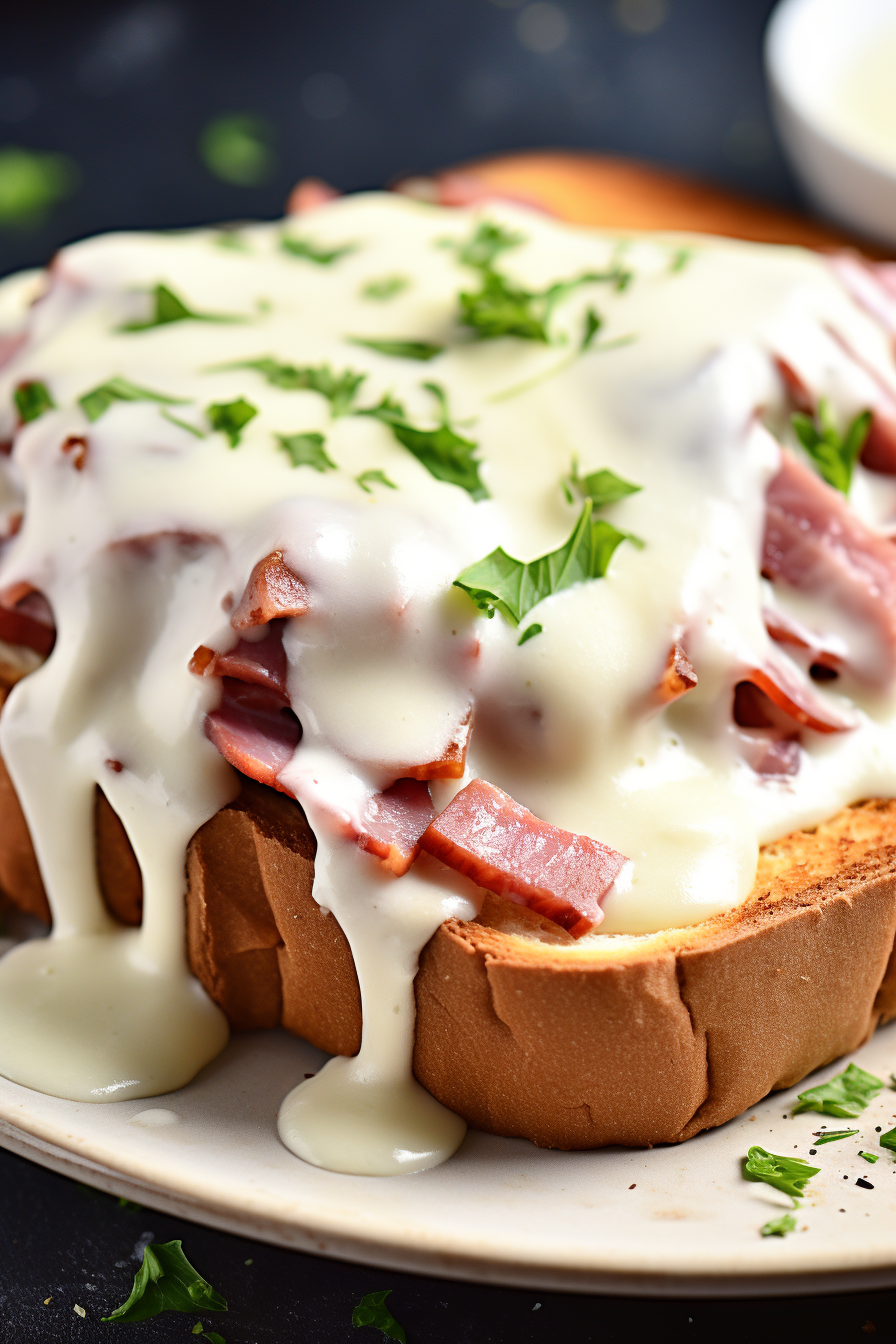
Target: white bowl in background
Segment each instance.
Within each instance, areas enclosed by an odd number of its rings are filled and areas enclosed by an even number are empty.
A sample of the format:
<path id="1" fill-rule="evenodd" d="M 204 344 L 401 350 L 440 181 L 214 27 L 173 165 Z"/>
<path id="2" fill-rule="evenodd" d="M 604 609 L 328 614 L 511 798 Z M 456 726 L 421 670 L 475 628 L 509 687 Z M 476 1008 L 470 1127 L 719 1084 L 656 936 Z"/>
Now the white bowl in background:
<path id="1" fill-rule="evenodd" d="M 891 155 L 868 143 L 852 122 L 840 95 L 857 65 L 892 44 L 896 54 L 896 0 L 782 0 L 771 17 L 765 40 L 765 58 L 774 116 L 786 150 L 810 200 L 824 213 L 839 222 L 883 242 L 896 244 L 896 123 Z M 896 82 L 895 67 L 889 78 Z"/>

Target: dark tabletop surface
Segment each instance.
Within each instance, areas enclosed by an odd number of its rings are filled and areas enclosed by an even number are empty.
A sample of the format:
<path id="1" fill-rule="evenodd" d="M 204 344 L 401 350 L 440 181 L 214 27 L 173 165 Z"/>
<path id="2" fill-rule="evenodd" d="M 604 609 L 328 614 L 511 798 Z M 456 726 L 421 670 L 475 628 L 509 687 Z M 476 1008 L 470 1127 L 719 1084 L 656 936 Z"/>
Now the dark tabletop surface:
<path id="1" fill-rule="evenodd" d="M 314 173 L 345 189 L 368 187 L 473 155 L 526 146 L 572 146 L 640 156 L 783 202 L 799 202 L 770 125 L 761 69 L 761 36 L 772 0 L 341 0 L 250 0 L 39 3 L 5 7 L 0 46 L 0 273 L 41 262 L 64 241 L 109 228 L 173 226 L 278 213 L 293 180 Z M 0 1342 L 89 1341 L 131 1336 L 145 1341 L 187 1341 L 197 1317 L 170 1313 L 138 1325 L 104 1326 L 99 1318 L 125 1299 L 146 1242 L 182 1238 L 191 1261 L 231 1304 L 228 1314 L 201 1318 L 231 1344 L 384 1340 L 379 1331 L 351 1327 L 352 1308 L 368 1292 L 391 1287 L 390 1305 L 412 1344 L 527 1344 L 531 1341 L 762 1340 L 891 1338 L 896 1327 L 896 1291 L 754 1302 L 594 1298 L 490 1288 L 347 1265 L 276 1249 L 119 1202 L 0 1150 Z"/>

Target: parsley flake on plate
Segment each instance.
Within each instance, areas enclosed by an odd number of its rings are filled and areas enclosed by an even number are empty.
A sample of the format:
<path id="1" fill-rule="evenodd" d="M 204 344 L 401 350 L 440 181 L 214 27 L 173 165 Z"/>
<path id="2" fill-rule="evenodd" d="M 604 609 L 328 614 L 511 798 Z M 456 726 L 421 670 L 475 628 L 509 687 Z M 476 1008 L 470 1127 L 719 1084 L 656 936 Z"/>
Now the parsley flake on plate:
<path id="1" fill-rule="evenodd" d="M 815 418 L 802 413 L 794 413 L 791 418 L 793 428 L 799 441 L 825 481 L 844 494 L 848 494 L 855 464 L 861 452 L 871 426 L 871 412 L 867 410 L 859 413 L 851 422 L 842 435 L 838 431 L 828 400 L 821 398 Z"/>
<path id="2" fill-rule="evenodd" d="M 896 1128 L 881 1134 L 879 1141 L 880 1146 L 896 1154 Z"/>
<path id="3" fill-rule="evenodd" d="M 361 347 L 365 347 L 387 356 L 426 362 L 442 354 L 446 346 L 421 340 L 377 339 L 372 338 L 348 337 L 349 343 Z"/>
<path id="4" fill-rule="evenodd" d="M 119 332 L 130 333 L 141 332 L 161 326 L 187 320 L 203 322 L 229 324 L 246 322 L 246 318 L 237 315 L 206 313 L 197 312 L 191 309 L 167 286 L 161 283 L 156 285 L 152 293 L 154 304 L 153 316 L 146 320 L 127 323 L 117 328 Z"/>
<path id="5" fill-rule="evenodd" d="M 192 1313 L 227 1311 L 227 1303 L 194 1268 L 183 1253 L 181 1240 L 174 1240 L 167 1243 L 151 1243 L 144 1248 L 142 1265 L 135 1277 L 131 1293 L 126 1301 L 103 1320 L 107 1322 L 133 1322 L 147 1319 L 169 1310 Z"/>
<path id="6" fill-rule="evenodd" d="M 583 476 L 579 475 L 578 462 L 574 457 L 569 475 L 562 482 L 564 492 L 569 503 L 573 503 L 573 490 L 581 498 L 590 498 L 595 509 L 602 508 L 640 491 L 642 487 L 625 480 L 608 468 L 598 469 Z"/>
<path id="7" fill-rule="evenodd" d="M 291 435 L 275 434 L 280 447 L 289 455 L 293 467 L 308 466 L 321 473 L 337 469 L 336 465 L 329 456 L 324 448 L 325 436 L 318 432 L 305 432 Z"/>
<path id="8" fill-rule="evenodd" d="M 478 447 L 477 443 L 460 435 L 452 428 L 444 391 L 437 383 L 427 382 L 422 385 L 436 399 L 439 409 L 439 422 L 435 428 L 425 429 L 411 423 L 401 403 L 387 395 L 375 406 L 359 410 L 357 414 L 376 418 L 389 427 L 396 439 L 415 456 L 434 478 L 463 487 L 475 501 L 487 498 L 488 492 L 479 475 L 479 462 L 473 455 Z"/>
<path id="9" fill-rule="evenodd" d="M 386 475 L 381 469 L 369 469 L 359 474 L 354 478 L 357 484 L 368 494 L 373 493 L 371 489 L 371 484 L 379 484 L 395 491 L 398 488 Z"/>
<path id="10" fill-rule="evenodd" d="M 231 448 L 236 448 L 240 442 L 243 429 L 258 413 L 257 408 L 243 398 L 239 398 L 229 403 L 213 403 L 205 409 L 213 431 L 221 432 L 228 438 Z"/>
<path id="11" fill-rule="evenodd" d="M 625 540 L 637 540 L 605 521 L 592 517 L 592 501 L 588 499 L 568 540 L 559 548 L 530 562 L 522 562 L 510 556 L 500 547 L 462 572 L 453 584 L 467 592 L 476 605 L 491 617 L 497 609 L 513 626 L 518 626 L 523 617 L 547 597 L 581 582 L 604 577 L 614 550 Z"/>
<path id="12" fill-rule="evenodd" d="M 828 1082 L 798 1094 L 798 1104 L 791 1109 L 793 1114 L 811 1110 L 843 1118 L 853 1118 L 861 1114 L 870 1102 L 884 1087 L 882 1080 L 851 1063 L 846 1069 Z"/>
<path id="13" fill-rule="evenodd" d="M 320 394 L 330 402 L 331 413 L 335 419 L 346 414 L 351 410 L 360 386 L 367 376 L 347 369 L 336 374 L 327 363 L 314 366 L 299 366 L 279 361 L 271 356 L 264 356 L 255 359 L 212 366 L 206 370 L 210 372 L 244 369 L 252 370 L 262 375 L 270 385 L 286 390 L 309 390 Z"/>
<path id="14" fill-rule="evenodd" d="M 187 398 L 172 397 L 138 385 L 121 376 L 115 376 L 77 399 L 89 422 L 96 422 L 116 401 L 125 402 L 147 401 L 171 405 L 186 405 Z"/>
<path id="15" fill-rule="evenodd" d="M 813 1137 L 817 1146 L 855 1136 L 860 1131 L 857 1129 L 842 1129 L 844 1130 L 824 1131 L 814 1132 Z"/>
<path id="16" fill-rule="evenodd" d="M 876 1163 L 879 1159 L 881 1155 L 867 1152 L 863 1150 L 860 1150 L 858 1155 L 868 1162 L 872 1164 Z"/>
<path id="17" fill-rule="evenodd" d="M 329 266 L 341 258 L 357 250 L 357 244 L 347 244 L 331 248 L 322 247 L 309 239 L 287 235 L 282 235 L 280 241 L 281 250 L 291 256 L 309 261 L 320 266 Z"/>
<path id="18" fill-rule="evenodd" d="M 21 382 L 14 391 L 14 402 L 20 419 L 23 424 L 29 423 L 37 419 L 46 411 L 55 408 L 55 403 L 45 383 L 37 380 Z"/>
<path id="19" fill-rule="evenodd" d="M 796 1230 L 796 1220 L 793 1214 L 788 1213 L 767 1222 L 760 1228 L 760 1233 L 763 1237 L 774 1236 L 782 1237 Z"/>
<path id="20" fill-rule="evenodd" d="M 796 1208 L 796 1201 L 803 1196 L 806 1183 L 820 1171 L 801 1159 L 777 1155 L 770 1153 L 762 1147 L 754 1146 L 749 1149 L 743 1172 L 745 1179 L 765 1183 L 792 1197 Z"/>
<path id="21" fill-rule="evenodd" d="M 391 1339 L 401 1344 L 406 1344 L 406 1336 L 404 1330 L 397 1322 L 385 1304 L 385 1300 L 393 1290 L 383 1290 L 366 1294 L 354 1309 L 352 1315 L 352 1325 L 356 1327 L 363 1326 L 370 1326 L 378 1329 Z"/>

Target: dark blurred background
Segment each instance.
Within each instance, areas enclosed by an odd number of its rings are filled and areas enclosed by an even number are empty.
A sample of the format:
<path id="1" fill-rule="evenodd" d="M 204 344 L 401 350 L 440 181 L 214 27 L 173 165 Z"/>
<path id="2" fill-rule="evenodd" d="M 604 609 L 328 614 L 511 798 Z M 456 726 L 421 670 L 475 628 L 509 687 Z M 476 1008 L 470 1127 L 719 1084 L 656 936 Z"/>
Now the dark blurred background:
<path id="1" fill-rule="evenodd" d="M 290 185 L 301 175 L 322 175 L 343 190 L 370 187 L 468 157 L 516 147 L 571 146 L 644 157 L 784 202 L 797 199 L 770 125 L 761 69 L 761 36 L 773 0 L 349 0 L 124 0 L 68 0 L 66 4 L 34 1 L 5 8 L 0 49 L 0 272 L 44 261 L 60 243 L 107 228 L 172 226 L 279 213 Z"/>

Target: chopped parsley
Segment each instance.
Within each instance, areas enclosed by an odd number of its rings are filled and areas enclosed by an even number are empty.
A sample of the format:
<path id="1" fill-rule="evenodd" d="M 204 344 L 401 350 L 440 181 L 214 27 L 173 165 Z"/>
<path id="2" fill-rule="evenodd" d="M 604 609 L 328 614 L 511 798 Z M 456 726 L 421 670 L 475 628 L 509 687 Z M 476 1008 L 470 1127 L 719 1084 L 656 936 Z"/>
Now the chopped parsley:
<path id="1" fill-rule="evenodd" d="M 607 506 L 640 491 L 642 487 L 627 481 L 608 468 L 596 470 L 584 476 L 579 475 L 578 462 L 574 457 L 569 476 L 563 479 L 562 485 L 568 502 L 573 503 L 573 491 L 582 498 L 590 498 L 595 509 Z"/>
<path id="2" fill-rule="evenodd" d="M 203 313 L 192 310 L 167 286 L 159 283 L 152 292 L 154 307 L 153 315 L 147 320 L 131 322 L 121 326 L 116 330 L 128 333 L 141 332 L 164 325 L 188 320 L 204 322 L 231 324 L 245 322 L 245 318 L 236 315 Z"/>
<path id="3" fill-rule="evenodd" d="M 225 1338 L 218 1333 L 213 1331 L 205 1331 L 201 1322 L 197 1322 L 194 1326 L 191 1332 L 194 1335 L 199 1335 L 204 1339 L 209 1341 L 209 1344 L 226 1344 Z"/>
<path id="4" fill-rule="evenodd" d="M 446 398 L 443 390 L 437 383 L 427 382 L 422 385 L 435 397 L 439 407 L 439 424 L 433 429 L 423 429 L 410 422 L 402 405 L 387 394 L 376 406 L 361 410 L 356 413 L 378 419 L 388 426 L 397 440 L 415 456 L 434 478 L 460 486 L 475 500 L 487 498 L 488 492 L 479 475 L 479 462 L 473 455 L 478 447 L 477 443 L 460 435 L 451 427 Z"/>
<path id="5" fill-rule="evenodd" d="M 776 1219 L 768 1221 L 761 1227 L 760 1232 L 763 1237 L 774 1236 L 782 1237 L 796 1230 L 796 1220 L 793 1214 L 788 1213 Z"/>
<path id="6" fill-rule="evenodd" d="M 815 1132 L 813 1136 L 817 1146 L 852 1137 L 859 1133 L 858 1129 L 842 1129 L 844 1130 L 824 1131 Z"/>
<path id="7" fill-rule="evenodd" d="M 302 238 L 286 235 L 282 235 L 280 241 L 281 250 L 294 257 L 300 258 L 321 266 L 330 265 L 344 256 L 357 250 L 357 244 L 347 244 L 333 248 L 321 247 L 308 238 Z"/>
<path id="8" fill-rule="evenodd" d="M 324 447 L 325 440 L 324 435 L 318 432 L 305 432 L 291 435 L 276 434 L 276 438 L 280 447 L 289 455 L 293 467 L 308 466 L 321 473 L 338 468 L 328 455 Z"/>
<path id="9" fill-rule="evenodd" d="M 371 280 L 364 285 L 361 290 L 362 297 L 377 301 L 386 301 L 405 291 L 411 284 L 410 279 L 400 274 L 393 274 Z"/>
<path id="10" fill-rule="evenodd" d="M 543 632 L 543 626 L 538 623 L 533 623 L 524 630 L 517 641 L 518 646 L 523 645 L 531 639 Z"/>
<path id="11" fill-rule="evenodd" d="M 308 390 L 316 392 L 328 399 L 334 419 L 347 413 L 351 410 L 359 388 L 367 375 L 348 370 L 335 373 L 328 364 L 313 366 L 297 366 L 279 361 L 272 357 L 267 356 L 256 359 L 214 366 L 212 371 L 247 369 L 260 373 L 270 385 L 286 390 Z"/>
<path id="12" fill-rule="evenodd" d="M 876 1163 L 879 1159 L 880 1155 L 867 1152 L 863 1150 L 860 1150 L 858 1155 L 868 1162 L 872 1164 Z"/>
<path id="13" fill-rule="evenodd" d="M 217 247 L 227 250 L 242 253 L 248 253 L 252 250 L 244 237 L 234 228 L 223 228 L 218 230 L 214 238 L 214 243 Z"/>
<path id="14" fill-rule="evenodd" d="M 349 342 L 357 346 L 365 347 L 387 356 L 426 362 L 442 354 L 446 346 L 429 342 L 416 340 L 380 339 L 349 337 Z"/>
<path id="15" fill-rule="evenodd" d="M 880 1146 L 896 1154 L 896 1128 L 881 1134 L 879 1141 Z"/>
<path id="16" fill-rule="evenodd" d="M 518 626 L 525 615 L 547 597 L 582 582 L 603 577 L 615 550 L 623 541 L 636 539 L 592 515 L 592 501 L 588 499 L 567 542 L 559 548 L 530 562 L 522 562 L 509 556 L 500 546 L 482 560 L 466 568 L 454 582 L 468 594 L 477 606 L 491 617 L 497 609 L 513 626 Z"/>
<path id="17" fill-rule="evenodd" d="M 170 405 L 184 405 L 187 399 L 169 396 L 138 385 L 121 376 L 116 376 L 79 397 L 79 404 L 90 422 L 95 422 L 117 401 L 126 402 L 148 401 Z"/>
<path id="18" fill-rule="evenodd" d="M 688 246 L 684 246 L 674 250 L 670 258 L 668 270 L 670 274 L 677 274 L 684 270 L 695 254 L 695 248 Z"/>
<path id="19" fill-rule="evenodd" d="M 196 438 L 202 439 L 206 437 L 206 432 L 164 409 L 160 411 L 162 418 L 186 431 Z"/>
<path id="20" fill-rule="evenodd" d="M 168 1310 L 192 1313 L 227 1311 L 227 1303 L 193 1267 L 185 1257 L 180 1239 L 165 1243 L 151 1243 L 144 1249 L 142 1265 L 135 1277 L 131 1293 L 126 1301 L 103 1320 L 107 1322 L 133 1322 L 147 1319 Z"/>
<path id="21" fill-rule="evenodd" d="M 791 1109 L 793 1114 L 811 1110 L 843 1118 L 853 1118 L 861 1114 L 870 1102 L 884 1087 L 883 1081 L 851 1063 L 843 1072 L 827 1082 L 798 1095 L 798 1104 Z"/>
<path id="22" fill-rule="evenodd" d="M 213 431 L 221 432 L 228 438 L 231 448 L 236 448 L 240 442 L 243 429 L 258 413 L 257 408 L 243 398 L 239 398 L 229 403 L 213 403 L 205 409 Z"/>
<path id="23" fill-rule="evenodd" d="M 378 1329 L 391 1339 L 401 1344 L 406 1344 L 406 1336 L 404 1330 L 397 1322 L 385 1304 L 385 1300 L 393 1290 L 383 1290 L 366 1294 L 354 1309 L 352 1315 L 352 1325 L 356 1327 L 363 1326 L 370 1326 Z"/>
<path id="24" fill-rule="evenodd" d="M 46 385 L 42 381 L 34 380 L 20 383 L 14 391 L 14 402 L 20 418 L 23 424 L 32 422 L 41 416 L 45 411 L 55 408 L 55 403 Z"/>
<path id="25" fill-rule="evenodd" d="M 871 425 L 871 412 L 867 410 L 859 413 L 848 426 L 844 434 L 839 434 L 828 400 L 821 398 L 815 419 L 803 413 L 793 413 L 791 421 L 796 436 L 824 480 L 845 495 L 849 491 L 854 467 L 863 447 Z"/>
<path id="26" fill-rule="evenodd" d="M 457 245 L 457 258 L 460 263 L 475 269 L 492 269 L 494 261 L 503 252 L 514 249 L 526 241 L 525 235 L 507 229 L 491 221 L 484 221 L 479 224 L 471 237 L 464 242 Z M 449 240 L 449 245 L 456 245 Z"/>
<path id="27" fill-rule="evenodd" d="M 744 1164 L 744 1177 L 749 1180 L 766 1183 L 788 1195 L 793 1199 L 796 1208 L 796 1201 L 803 1196 L 806 1183 L 820 1171 L 801 1159 L 775 1155 L 758 1146 L 750 1148 Z"/>
<path id="28" fill-rule="evenodd" d="M 357 484 L 367 493 L 373 493 L 371 489 L 371 484 L 380 484 L 390 489 L 394 490 L 398 488 L 386 475 L 381 469 L 368 469 L 354 478 Z"/>
<path id="29" fill-rule="evenodd" d="M 251 114 L 227 114 L 213 119 L 203 128 L 198 143 L 199 153 L 208 171 L 223 181 L 240 187 L 249 188 L 261 185 L 270 177 L 276 166 L 276 156 L 271 146 L 274 130 L 264 118 Z"/>

